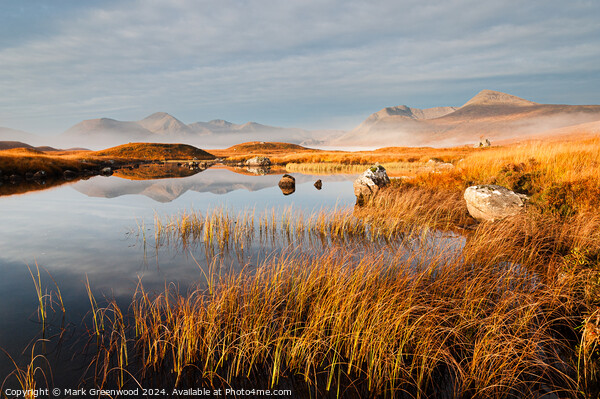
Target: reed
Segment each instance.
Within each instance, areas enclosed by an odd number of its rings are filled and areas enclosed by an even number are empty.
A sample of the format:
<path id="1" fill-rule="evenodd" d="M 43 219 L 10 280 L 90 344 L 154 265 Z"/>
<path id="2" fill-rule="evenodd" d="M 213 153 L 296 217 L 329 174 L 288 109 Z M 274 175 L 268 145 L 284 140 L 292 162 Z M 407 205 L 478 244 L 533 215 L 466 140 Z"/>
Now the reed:
<path id="1" fill-rule="evenodd" d="M 575 325 L 577 316 L 562 298 L 575 296 L 574 286 L 553 281 L 535 285 L 530 275 L 517 267 L 486 260 L 468 264 L 444 257 L 444 247 L 426 258 L 419 254 L 382 256 L 379 251 L 364 252 L 359 259 L 342 246 L 316 257 L 289 253 L 265 262 L 252 274 L 242 273 L 221 275 L 213 292 L 198 288 L 184 294 L 171 287 L 158 294 L 148 293 L 140 286 L 133 299 L 137 353 L 143 375 L 162 375 L 167 364 L 177 384 L 188 381 L 234 380 L 238 378 L 256 378 L 258 370 L 266 369 L 270 386 L 277 386 L 280 378 L 294 376 L 305 384 L 322 380 L 321 390 L 336 392 L 345 378 L 354 381 L 354 387 L 367 397 L 380 395 L 422 397 L 445 391 L 451 396 L 500 397 L 508 396 L 537 397 L 546 389 L 568 396 L 576 396 L 577 374 L 566 353 L 575 356 L 574 349 L 564 339 L 562 328 Z"/>
<path id="2" fill-rule="evenodd" d="M 86 281 L 85 286 L 88 297 L 89 302 L 90 302 L 94 333 L 98 339 L 104 331 L 104 317 L 105 311 L 99 307 L 95 298 L 92 292 L 89 280 L 86 273 Z"/>
<path id="3" fill-rule="evenodd" d="M 39 267 L 36 262 L 36 274 L 35 276 L 28 264 L 27 267 L 28 269 L 33 281 L 38 301 L 38 314 L 44 330 L 47 316 L 47 311 L 46 307 L 48 295 L 42 293 L 42 283 L 39 270 Z"/>
<path id="4" fill-rule="evenodd" d="M 121 369 L 121 383 L 127 376 L 188 386 L 261 382 L 272 387 L 289 384 L 317 391 L 317 396 L 401 397 L 422 398 L 434 396 L 479 398 L 498 397 L 593 397 L 598 394 L 600 303 L 600 214 L 594 206 L 593 191 L 600 179 L 581 166 L 589 162 L 592 171 L 598 171 L 598 140 L 579 144 L 529 143 L 518 146 L 464 152 L 462 161 L 453 158 L 458 152 L 444 154 L 456 166 L 446 171 L 422 171 L 410 179 L 397 180 L 363 206 L 303 213 L 292 208 L 234 212 L 220 207 L 203 213 L 193 211 L 155 221 L 155 239 L 160 245 L 203 246 L 210 263 L 204 276 L 208 284 L 194 286 L 184 293 L 171 284 L 159 292 L 147 292 L 140 283 L 132 300 L 130 325 L 107 323 L 116 338 L 98 360 L 108 370 Z M 494 223 L 477 223 L 469 216 L 462 195 L 466 185 L 497 182 L 528 193 L 532 198 L 523 214 Z M 232 272 L 213 254 L 270 244 L 280 247 L 298 248 L 277 252 L 251 268 L 240 261 L 241 271 Z M 562 190 L 575 196 L 560 204 Z M 131 347 L 124 362 L 123 348 Z M 410 163 L 427 162 L 419 158 Z"/>
<path id="5" fill-rule="evenodd" d="M 290 162 L 285 165 L 286 171 L 292 173 L 304 173 L 328 175 L 333 173 L 338 174 L 359 174 L 365 171 L 366 167 L 371 163 L 350 164 L 346 164 L 334 162 L 302 163 L 298 163 Z M 413 176 L 427 168 L 426 162 L 403 162 L 397 161 L 395 162 L 384 162 L 380 164 L 385 167 L 390 176 Z"/>
<path id="6" fill-rule="evenodd" d="M 31 347 L 31 352 L 28 364 L 24 367 L 20 367 L 10 354 L 1 347 L 0 350 L 9 358 L 15 369 L 4 378 L 0 387 L 0 391 L 4 393 L 4 387 L 10 382 L 11 378 L 15 378 L 23 394 L 21 395 L 26 399 L 33 399 L 37 397 L 36 390 L 38 387 L 38 381 L 44 381 L 44 386 L 49 387 L 52 380 L 52 372 L 47 358 L 41 354 L 36 354 L 36 342 Z M 37 340 L 42 343 L 47 342 L 45 339 Z"/>

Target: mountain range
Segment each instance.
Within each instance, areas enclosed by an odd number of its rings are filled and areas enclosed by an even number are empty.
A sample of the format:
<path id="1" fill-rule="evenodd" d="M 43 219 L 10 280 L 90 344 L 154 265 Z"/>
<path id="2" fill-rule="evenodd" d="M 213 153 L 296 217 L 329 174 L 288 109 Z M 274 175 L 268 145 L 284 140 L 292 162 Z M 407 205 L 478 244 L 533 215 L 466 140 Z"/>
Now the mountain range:
<path id="1" fill-rule="evenodd" d="M 515 141 L 532 137 L 543 138 L 545 133 L 569 126 L 579 125 L 600 120 L 600 105 L 568 105 L 540 104 L 508 94 L 490 90 L 483 90 L 460 107 L 441 107 L 425 109 L 411 108 L 405 105 L 385 108 L 369 116 L 366 120 L 353 130 L 332 140 L 330 145 L 379 147 L 384 146 L 431 146 L 438 147 L 476 143 L 482 135 L 493 142 L 500 141 Z"/>
<path id="2" fill-rule="evenodd" d="M 590 125 L 600 120 L 600 105 L 578 105 L 542 104 L 497 91 L 483 90 L 460 107 L 449 106 L 421 109 L 404 105 L 387 107 L 371 115 L 353 130 L 346 132 L 339 130 L 317 130 L 313 131 L 297 128 L 275 127 L 252 122 L 237 124 L 218 119 L 205 122 L 184 123 L 168 113 L 158 112 L 138 121 L 122 121 L 106 118 L 85 120 L 73 126 L 59 136 L 52 138 L 38 136 L 17 130 L 0 127 L 0 140 L 22 141 L 34 145 L 51 145 L 55 147 L 81 147 L 100 149 L 131 142 L 173 142 L 190 144 L 200 148 L 223 148 L 249 141 L 278 141 L 311 146 L 346 147 L 423 146 L 439 147 L 477 143 L 481 136 L 490 139 L 492 143 L 517 141 L 529 138 L 543 138 L 549 135 L 557 136 L 568 127 L 570 132 L 590 133 Z"/>
<path id="3" fill-rule="evenodd" d="M 214 120 L 207 122 L 196 122 L 188 125 L 167 113 L 157 112 L 139 121 L 121 121 L 105 118 L 86 120 L 75 125 L 59 136 L 61 145 L 96 147 L 106 147 L 129 142 L 180 142 L 197 146 L 203 148 L 225 147 L 249 141 L 281 141 L 300 144 L 306 142 L 318 142 L 323 135 L 323 131 L 312 131 L 296 128 L 275 127 L 252 122 L 241 124 L 236 124 L 223 120 Z M 340 131 L 336 135 L 340 135 L 344 132 Z"/>

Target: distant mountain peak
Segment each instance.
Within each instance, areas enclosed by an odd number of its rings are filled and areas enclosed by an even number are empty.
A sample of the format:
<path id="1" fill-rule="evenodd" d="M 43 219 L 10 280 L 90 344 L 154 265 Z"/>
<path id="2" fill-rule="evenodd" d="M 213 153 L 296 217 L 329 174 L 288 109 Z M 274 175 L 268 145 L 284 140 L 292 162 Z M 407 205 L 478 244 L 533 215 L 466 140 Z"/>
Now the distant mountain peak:
<path id="1" fill-rule="evenodd" d="M 423 109 L 409 107 L 405 105 L 401 105 L 399 106 L 387 107 L 371 115 L 366 121 L 368 123 L 373 123 L 379 120 L 388 118 L 389 117 L 403 117 L 415 120 L 424 120 L 437 118 L 448 114 L 456 110 L 458 108 L 449 106 L 445 107 L 438 107 Z"/>
<path id="2" fill-rule="evenodd" d="M 490 90 L 482 90 L 476 95 L 463 105 L 463 107 L 470 105 L 502 105 L 525 106 L 539 105 L 539 104 L 516 96 L 501 92 Z"/>
<path id="3" fill-rule="evenodd" d="M 209 124 L 217 126 L 229 127 L 233 125 L 233 123 L 227 121 L 222 119 L 215 119 L 208 122 Z"/>
<path id="4" fill-rule="evenodd" d="M 143 119 L 144 120 L 155 120 L 165 118 L 169 118 L 176 119 L 171 115 L 165 112 L 156 112 L 152 114 Z"/>
<path id="5" fill-rule="evenodd" d="M 154 133 L 162 135 L 183 134 L 187 134 L 191 131 L 189 127 L 178 119 L 167 113 L 163 112 L 155 112 L 137 123 L 138 124 Z"/>

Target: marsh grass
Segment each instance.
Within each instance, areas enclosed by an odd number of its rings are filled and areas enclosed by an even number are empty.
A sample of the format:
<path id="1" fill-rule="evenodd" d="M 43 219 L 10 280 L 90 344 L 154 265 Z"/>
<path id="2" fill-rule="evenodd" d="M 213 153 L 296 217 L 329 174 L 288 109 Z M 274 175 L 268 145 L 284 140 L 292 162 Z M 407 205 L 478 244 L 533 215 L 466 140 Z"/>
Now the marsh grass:
<path id="1" fill-rule="evenodd" d="M 290 208 L 249 215 L 216 210 L 216 215 L 188 215 L 157 224 L 162 231 L 161 240 L 176 242 L 232 237 L 221 232 L 204 233 L 205 220 L 224 220 L 235 237 L 284 243 L 287 237 L 306 244 L 309 252 L 280 253 L 251 271 L 213 274 L 210 290 L 199 287 L 183 294 L 170 287 L 159 293 L 146 293 L 141 286 L 134 299 L 135 343 L 139 369 L 144 376 L 156 375 L 167 365 L 176 384 L 192 381 L 235 381 L 240 378 L 268 380 L 270 387 L 289 377 L 332 397 L 351 390 L 360 396 L 421 397 L 436 395 L 451 397 L 538 397 L 552 392 L 560 397 L 577 397 L 581 391 L 593 396 L 597 390 L 599 322 L 596 309 L 600 304 L 600 218 L 597 212 L 580 211 L 569 216 L 529 204 L 524 214 L 494 223 L 477 223 L 468 215 L 461 190 L 465 183 L 464 171 L 456 170 L 408 181 L 397 181 L 362 207 L 304 214 Z M 464 237 L 464 244 L 449 249 L 438 240 L 426 240 L 438 230 Z M 416 247 L 407 243 L 420 238 Z M 233 248 L 238 240 L 227 239 Z M 225 224 L 213 223 L 220 230 Z"/>
<path id="2" fill-rule="evenodd" d="M 328 175 L 333 173 L 340 174 L 359 174 L 365 171 L 366 167 L 371 164 L 347 164 L 331 162 L 321 163 L 287 163 L 285 167 L 287 172 L 294 173 L 303 173 Z M 383 165 L 390 176 L 413 176 L 422 171 L 428 165 L 424 162 L 385 162 L 380 164 Z"/>
<path id="3" fill-rule="evenodd" d="M 533 280 L 531 274 L 513 264 L 484 260 L 468 263 L 447 259 L 442 247 L 432 256 L 383 256 L 375 250 L 358 258 L 341 246 L 316 257 L 308 258 L 297 253 L 283 254 L 266 261 L 252 273 L 221 274 L 213 291 L 195 287 L 184 293 L 172 286 L 159 293 L 149 293 L 140 285 L 133 299 L 132 310 L 135 328 L 124 330 L 120 321 L 114 324 L 103 356 L 99 364 L 117 364 L 140 380 L 157 377 L 173 378 L 175 386 L 198 383 L 214 383 L 245 378 L 275 388 L 283 378 L 295 378 L 298 384 L 318 384 L 321 391 L 335 396 L 351 387 L 363 396 L 428 397 L 435 393 L 453 397 L 536 397 L 547 391 L 569 396 L 576 396 L 577 372 L 572 361 L 577 355 L 564 332 L 576 326 L 573 283 Z M 135 347 L 138 372 L 123 365 L 121 349 L 127 330 Z M 108 306 L 115 315 L 116 303 Z"/>
<path id="4" fill-rule="evenodd" d="M 55 279 L 46 268 L 42 267 L 55 285 L 56 291 L 49 290 L 43 288 L 43 282 L 40 273 L 40 267 L 36 261 L 35 266 L 35 274 L 29 265 L 26 265 L 33 282 L 38 302 L 38 308 L 37 310 L 38 318 L 42 325 L 42 333 L 45 334 L 46 325 L 47 325 L 49 311 L 54 311 L 54 306 L 59 306 L 61 311 L 63 314 L 63 322 L 66 310 L 64 304 L 61 291 Z"/>
<path id="5" fill-rule="evenodd" d="M 27 365 L 22 368 L 7 351 L 1 348 L 0 349 L 9 359 L 14 366 L 14 370 L 4 378 L 0 387 L 3 397 L 6 397 L 4 393 L 5 386 L 14 378 L 23 393 L 22 396 L 26 399 L 33 399 L 37 397 L 35 392 L 36 388 L 40 388 L 39 382 L 43 381 L 45 386 L 49 387 L 52 381 L 52 373 L 50 365 L 46 357 L 41 354 L 36 354 L 36 344 L 32 344 L 29 361 Z M 36 341 L 43 343 L 48 341 L 44 339 Z"/>
<path id="6" fill-rule="evenodd" d="M 573 145 L 535 144 L 466 152 L 464 161 L 451 160 L 458 166 L 442 173 L 426 172 L 410 180 L 396 181 L 363 206 L 305 213 L 291 208 L 234 213 L 224 208 L 154 219 L 155 246 L 203 247 L 209 267 L 200 269 L 205 280 L 182 291 L 172 284 L 159 291 L 146 291 L 140 282 L 127 312 L 114 301 L 99 305 L 86 278 L 97 355 L 93 361 L 97 385 L 179 387 L 235 385 L 239 383 L 258 388 L 292 386 L 300 392 L 310 390 L 317 397 L 453 397 L 478 398 L 597 397 L 600 362 L 600 215 L 592 206 L 597 200 L 581 193 L 556 206 L 561 197 L 552 190 L 557 186 L 569 193 L 575 183 L 593 189 L 599 181 L 580 164 L 590 162 L 592 172 L 597 168 L 598 141 L 589 141 L 579 154 Z M 523 214 L 494 223 L 477 223 L 468 215 L 461 192 L 469 184 L 500 182 L 528 191 L 532 197 Z M 268 245 L 286 248 L 252 265 L 243 262 L 245 250 Z M 230 270 L 219 255 L 228 251 L 237 254 L 241 269 Z M 457 246 L 436 238 L 437 234 L 449 234 Z"/>
<path id="7" fill-rule="evenodd" d="M 255 210 L 248 210 L 234 213 L 223 208 L 212 209 L 204 213 L 192 211 L 182 213 L 173 217 L 155 217 L 154 227 L 155 247 L 174 246 L 186 251 L 193 247 L 201 247 L 210 259 L 217 253 L 233 253 L 240 259 L 254 246 L 270 247 L 303 246 L 307 249 L 324 248 L 335 243 L 344 243 L 350 245 L 400 245 L 421 235 L 425 232 L 412 221 L 402 217 L 398 213 L 386 215 L 384 219 L 376 213 L 361 208 L 343 207 L 332 210 L 316 210 L 309 213 L 290 207 L 279 209 L 272 208 L 257 214 Z M 433 230 L 450 226 L 451 220 L 442 221 L 443 217 L 433 212 L 428 227 Z"/>

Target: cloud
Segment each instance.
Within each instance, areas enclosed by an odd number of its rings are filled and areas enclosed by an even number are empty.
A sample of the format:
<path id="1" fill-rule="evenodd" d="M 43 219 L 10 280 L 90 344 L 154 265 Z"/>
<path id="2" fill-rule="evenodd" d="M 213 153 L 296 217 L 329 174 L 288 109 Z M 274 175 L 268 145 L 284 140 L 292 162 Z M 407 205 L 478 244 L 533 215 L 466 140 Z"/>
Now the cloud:
<path id="1" fill-rule="evenodd" d="M 277 124 L 282 121 L 308 126 L 317 114 L 321 120 L 330 109 L 332 119 L 353 118 L 357 121 L 379 108 L 380 103 L 437 106 L 441 94 L 459 104 L 465 101 L 464 93 L 484 89 L 473 84 L 501 82 L 522 92 L 513 93 L 540 101 L 523 83 L 532 76 L 560 76 L 562 80 L 597 73 L 600 56 L 600 26 L 595 22 L 600 6 L 594 2 L 520 1 L 490 2 L 459 0 L 440 2 L 398 1 L 229 1 L 136 1 L 109 3 L 71 10 L 28 40 L 0 46 L 0 126 L 13 121 L 17 126 L 48 127 L 56 133 L 83 118 L 106 116 L 135 119 L 160 109 L 170 112 L 187 122 L 224 117 L 241 122 L 248 119 Z M 588 86 L 589 93 L 566 93 L 574 99 L 598 91 L 598 78 Z"/>

